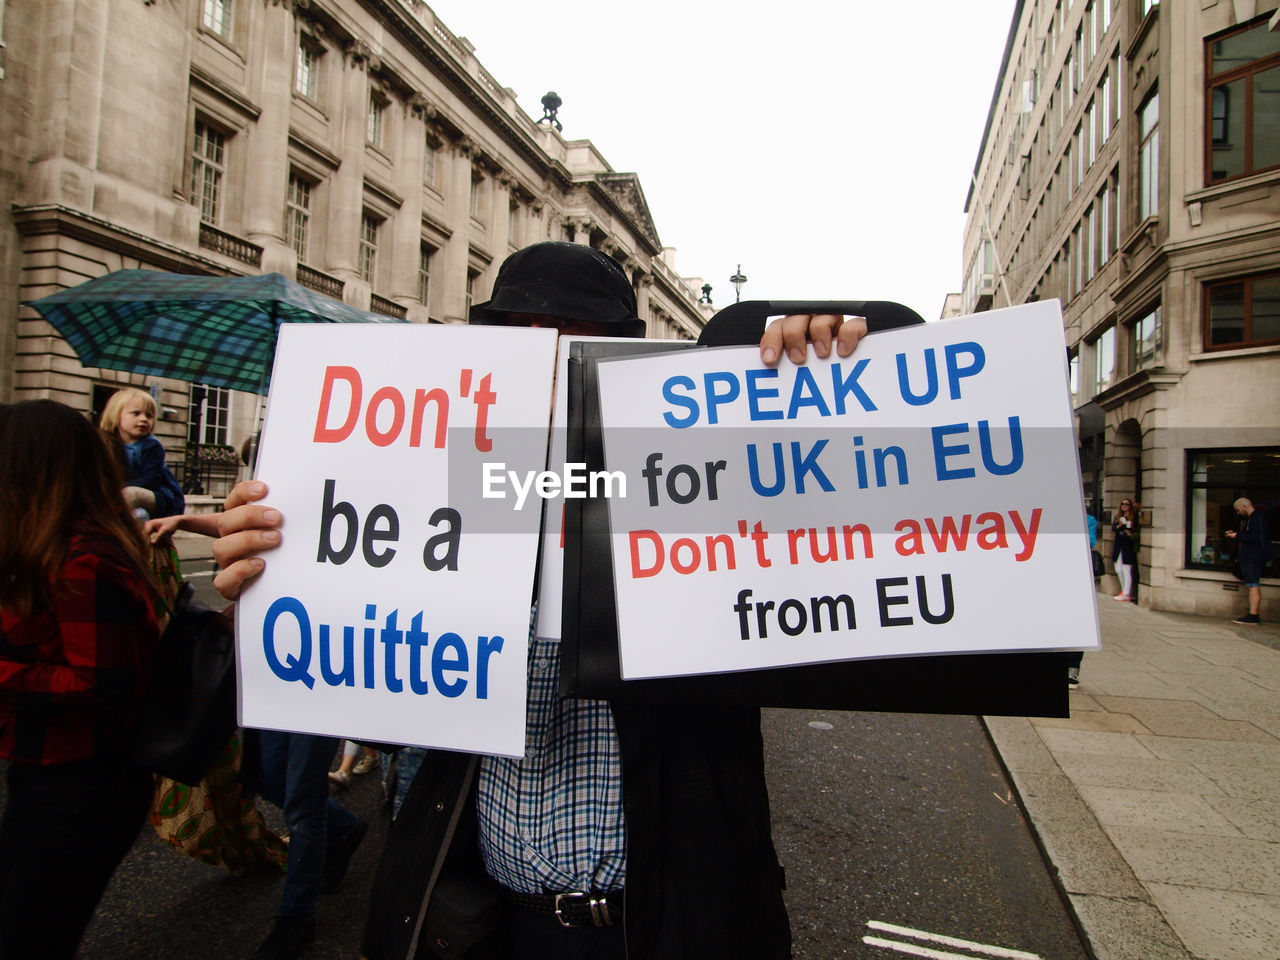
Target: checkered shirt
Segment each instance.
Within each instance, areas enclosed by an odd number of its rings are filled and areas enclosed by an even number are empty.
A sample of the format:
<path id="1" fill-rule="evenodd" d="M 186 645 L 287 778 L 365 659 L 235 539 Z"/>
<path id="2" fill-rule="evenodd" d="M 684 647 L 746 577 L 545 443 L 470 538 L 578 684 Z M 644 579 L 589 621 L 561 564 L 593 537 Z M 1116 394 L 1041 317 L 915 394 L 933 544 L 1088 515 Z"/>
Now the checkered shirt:
<path id="1" fill-rule="evenodd" d="M 531 637 L 529 646 L 527 726 L 524 758 L 484 757 L 480 765 L 477 803 L 481 850 L 488 874 L 509 889 L 523 893 L 609 891 L 623 888 L 625 871 L 625 828 L 622 802 L 619 748 L 608 703 L 559 697 L 560 641 Z"/>

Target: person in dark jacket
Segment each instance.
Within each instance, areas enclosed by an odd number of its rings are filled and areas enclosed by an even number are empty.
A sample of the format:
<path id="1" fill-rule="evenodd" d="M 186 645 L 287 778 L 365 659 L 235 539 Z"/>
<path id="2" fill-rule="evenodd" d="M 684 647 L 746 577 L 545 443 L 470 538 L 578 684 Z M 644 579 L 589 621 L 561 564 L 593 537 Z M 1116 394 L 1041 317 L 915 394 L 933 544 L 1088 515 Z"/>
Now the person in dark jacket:
<path id="1" fill-rule="evenodd" d="M 1255 508 L 1249 498 L 1238 498 L 1233 505 L 1236 514 L 1241 517 L 1239 531 L 1226 531 L 1226 536 L 1237 541 L 1241 576 L 1248 590 L 1249 613 L 1236 618 L 1234 622 L 1244 624 L 1260 624 L 1260 581 L 1263 569 L 1274 554 L 1265 516 Z"/>
<path id="2" fill-rule="evenodd" d="M 783 875 L 772 842 L 758 708 L 585 701 L 558 696 L 559 642 L 531 637 L 526 752 L 522 760 L 429 750 L 390 830 L 375 880 L 362 954 L 371 960 L 433 956 L 663 960 L 724 957 L 776 960 L 790 956 L 790 930 L 782 897 Z M 538 243 L 513 254 L 500 268 L 490 300 L 472 309 L 473 323 L 550 327 L 567 334 L 643 336 L 630 281 L 615 260 L 583 244 Z M 223 568 L 214 584 L 229 599 L 262 568 L 262 559 L 249 556 L 278 542 L 279 513 L 259 504 L 265 484 L 240 484 L 228 498 L 215 554 Z M 762 360 L 774 364 L 783 352 L 802 363 L 808 336 L 819 355 L 849 356 L 867 328 L 863 318 L 797 315 L 773 322 L 761 341 Z"/>

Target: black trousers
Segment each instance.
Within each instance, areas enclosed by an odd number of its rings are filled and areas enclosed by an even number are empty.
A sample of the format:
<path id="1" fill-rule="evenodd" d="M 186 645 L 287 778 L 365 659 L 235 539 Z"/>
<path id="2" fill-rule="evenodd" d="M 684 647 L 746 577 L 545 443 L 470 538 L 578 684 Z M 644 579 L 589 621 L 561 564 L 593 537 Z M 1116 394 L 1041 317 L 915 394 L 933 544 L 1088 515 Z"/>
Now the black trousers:
<path id="1" fill-rule="evenodd" d="M 98 758 L 46 766 L 12 763 L 7 771 L 8 799 L 0 825 L 0 960 L 70 959 L 115 868 L 131 848 L 149 810 L 153 781 L 149 773 L 129 767 L 123 759 Z"/>

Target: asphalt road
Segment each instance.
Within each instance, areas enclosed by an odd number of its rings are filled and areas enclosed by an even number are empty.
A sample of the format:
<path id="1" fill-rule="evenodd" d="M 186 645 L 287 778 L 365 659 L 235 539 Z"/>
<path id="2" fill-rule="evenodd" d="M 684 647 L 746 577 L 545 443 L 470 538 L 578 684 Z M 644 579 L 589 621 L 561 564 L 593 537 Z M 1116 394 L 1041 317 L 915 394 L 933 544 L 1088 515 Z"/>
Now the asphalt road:
<path id="1" fill-rule="evenodd" d="M 1023 960 L 1083 960 L 1087 957 L 984 732 L 977 718 L 780 710 L 766 712 L 764 724 L 776 843 L 787 871 L 795 959 L 990 956 L 996 946 Z M 165 956 L 210 960 L 249 957 L 269 928 L 282 885 L 279 877 L 235 878 L 170 851 L 147 826 L 112 882 L 82 945 L 81 960 L 127 960 Z M 340 891 L 321 902 L 316 941 L 307 953 L 308 960 L 349 960 L 357 956 L 368 891 L 387 821 L 377 772 L 356 779 L 339 799 L 370 822 L 371 828 Z M 269 821 L 279 825 L 278 811 L 264 804 Z M 192 578 L 208 600 L 207 578 Z"/>

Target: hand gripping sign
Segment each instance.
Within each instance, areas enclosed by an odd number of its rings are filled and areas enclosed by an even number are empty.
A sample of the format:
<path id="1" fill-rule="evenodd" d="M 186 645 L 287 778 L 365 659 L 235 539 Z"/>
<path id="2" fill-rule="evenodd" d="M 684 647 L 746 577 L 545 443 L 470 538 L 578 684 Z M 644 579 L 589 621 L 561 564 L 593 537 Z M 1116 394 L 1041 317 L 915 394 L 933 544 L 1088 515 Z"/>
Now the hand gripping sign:
<path id="1" fill-rule="evenodd" d="M 601 361 L 599 374 L 606 468 L 626 474 L 630 496 L 608 501 L 623 678 L 680 676 L 858 659 L 961 653 L 1096 648 L 1098 635 L 1058 305 L 1050 302 L 872 335 L 849 357 L 765 369 L 755 348 L 712 349 L 663 358 Z"/>
<path id="2" fill-rule="evenodd" d="M 236 609 L 242 725 L 516 756 L 523 754 L 528 633 L 541 504 L 514 511 L 507 500 L 482 496 L 486 465 L 501 463 L 521 477 L 543 471 L 556 343 L 555 331 L 413 325 L 297 325 L 282 327 L 257 470 L 286 519 L 281 546 L 268 555 L 266 570 L 245 592 Z"/>

